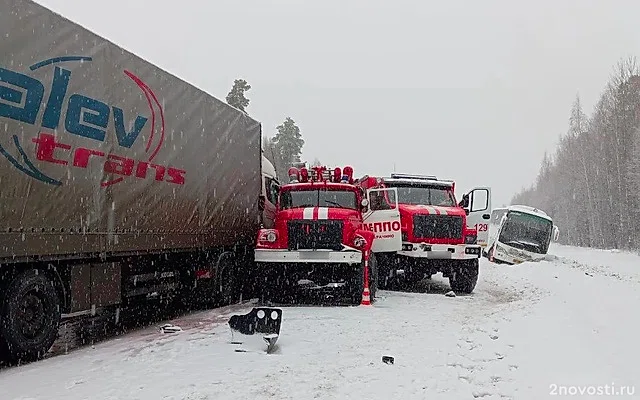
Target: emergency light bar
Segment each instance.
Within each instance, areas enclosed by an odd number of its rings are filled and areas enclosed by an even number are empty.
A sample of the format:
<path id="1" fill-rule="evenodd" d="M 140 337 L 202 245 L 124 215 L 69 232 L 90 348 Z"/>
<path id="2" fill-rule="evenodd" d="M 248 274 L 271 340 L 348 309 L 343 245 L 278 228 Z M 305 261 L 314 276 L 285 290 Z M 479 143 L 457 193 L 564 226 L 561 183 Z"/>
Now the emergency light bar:
<path id="1" fill-rule="evenodd" d="M 438 180 L 436 176 L 430 175 L 422 175 L 402 174 L 392 173 L 391 176 L 392 179 L 408 179 L 429 180 Z"/>
<path id="2" fill-rule="evenodd" d="M 299 168 L 295 166 L 288 169 L 288 175 L 291 183 L 323 182 L 336 183 L 346 183 L 353 184 L 353 168 L 349 166 L 345 166 L 344 169 L 337 167 L 333 169 L 328 169 L 324 166 L 318 166 L 310 168 L 312 171 L 305 167 Z"/>

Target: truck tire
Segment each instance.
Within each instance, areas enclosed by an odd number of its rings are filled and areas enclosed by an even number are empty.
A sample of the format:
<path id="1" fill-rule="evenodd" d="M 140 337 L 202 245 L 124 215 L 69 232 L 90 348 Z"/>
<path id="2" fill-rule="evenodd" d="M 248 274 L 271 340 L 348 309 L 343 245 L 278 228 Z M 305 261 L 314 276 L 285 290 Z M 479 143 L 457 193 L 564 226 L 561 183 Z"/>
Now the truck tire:
<path id="1" fill-rule="evenodd" d="M 61 316 L 60 307 L 60 300 L 53 284 L 46 275 L 36 270 L 29 270 L 18 275 L 7 285 L 0 309 L 0 336 L 4 339 L 9 359 L 13 361 L 33 361 L 43 357 L 57 339 Z"/>
<path id="2" fill-rule="evenodd" d="M 395 262 L 395 254 L 391 255 L 382 253 L 376 256 L 377 270 L 377 285 L 376 289 L 388 290 L 394 286 L 397 279 L 397 275 L 395 270 L 397 266 Z"/>
<path id="3" fill-rule="evenodd" d="M 477 259 L 464 261 L 464 265 L 454 269 L 449 279 L 451 289 L 456 292 L 460 292 L 469 294 L 473 292 L 478 281 L 479 269 L 479 260 Z"/>
<path id="4" fill-rule="evenodd" d="M 222 268 L 217 272 L 221 275 L 218 278 L 218 282 L 219 286 L 215 289 L 220 291 L 218 292 L 216 297 L 218 298 L 218 305 L 223 306 L 234 304 L 239 298 L 240 282 L 238 282 L 238 274 L 235 261 L 233 258 L 229 257 L 223 261 Z"/>

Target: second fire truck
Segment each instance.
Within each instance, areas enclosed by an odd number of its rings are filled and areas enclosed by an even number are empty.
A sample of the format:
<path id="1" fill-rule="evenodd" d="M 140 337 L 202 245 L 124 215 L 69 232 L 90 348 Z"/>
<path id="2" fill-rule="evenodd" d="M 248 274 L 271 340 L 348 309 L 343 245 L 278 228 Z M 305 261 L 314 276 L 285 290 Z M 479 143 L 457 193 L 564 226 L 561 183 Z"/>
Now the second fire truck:
<path id="1" fill-rule="evenodd" d="M 400 174 L 391 174 L 391 177 L 362 179 L 359 184 L 365 191 L 372 187 L 396 190 L 383 192 L 383 196 L 370 199 L 372 203 L 379 202 L 383 204 L 398 204 L 401 220 L 402 247 L 400 251 L 377 254 L 379 273 L 378 287 L 386 288 L 398 280 L 398 273 L 402 273 L 406 283 L 416 282 L 439 272 L 448 277 L 452 290 L 470 294 L 476 286 L 479 272 L 479 261 L 482 246 L 486 245 L 491 206 L 491 189 L 486 187 L 475 188 L 464 195 L 459 203 L 455 196 L 455 182 L 448 180 L 441 180 L 433 176 L 427 176 Z"/>
<path id="2" fill-rule="evenodd" d="M 382 195 L 389 199 L 397 199 L 397 190 L 393 188 L 384 188 L 373 185 L 366 189 L 353 179 L 353 167 L 336 168 L 316 167 L 310 169 L 303 166 L 289 168 L 290 183 L 280 187 L 277 197 L 274 227 L 270 229 L 261 229 L 258 233 L 255 256 L 258 279 L 256 285 L 264 299 L 287 298 L 302 287 L 332 292 L 344 290 L 352 303 L 359 304 L 362 298 L 364 286 L 364 276 L 368 275 L 371 299 L 374 299 L 377 286 L 377 252 L 396 252 L 402 249 L 400 215 L 397 202 L 389 200 L 383 208 L 371 203 L 371 199 Z M 367 275 L 364 271 L 365 262 L 363 253 L 370 250 Z"/>

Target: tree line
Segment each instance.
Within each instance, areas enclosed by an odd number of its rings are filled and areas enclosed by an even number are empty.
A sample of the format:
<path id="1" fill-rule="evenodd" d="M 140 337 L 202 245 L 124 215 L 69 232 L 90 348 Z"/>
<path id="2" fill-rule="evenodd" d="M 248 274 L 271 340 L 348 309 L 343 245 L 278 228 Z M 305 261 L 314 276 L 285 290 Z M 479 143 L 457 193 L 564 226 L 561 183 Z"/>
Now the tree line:
<path id="1" fill-rule="evenodd" d="M 300 156 L 305 142 L 302 136 L 300 129 L 291 117 L 287 116 L 281 124 L 275 127 L 276 131 L 272 136 L 263 135 L 264 155 L 275 167 L 278 180 L 283 183 L 288 181 L 287 170 L 295 163 L 301 161 Z M 245 79 L 236 79 L 231 90 L 226 97 L 227 103 L 245 113 L 250 101 L 245 94 L 252 88 Z M 312 165 L 320 165 L 319 161 L 315 159 Z"/>
<path id="2" fill-rule="evenodd" d="M 514 196 L 511 203 L 529 205 L 546 211 L 560 230 L 560 243 L 588 247 L 626 249 L 640 249 L 640 134 L 640 72 L 635 56 L 618 62 L 590 116 L 585 114 L 578 95 L 571 108 L 567 132 L 561 136 L 559 144 L 554 154 L 545 154 L 536 181 L 529 187 Z"/>

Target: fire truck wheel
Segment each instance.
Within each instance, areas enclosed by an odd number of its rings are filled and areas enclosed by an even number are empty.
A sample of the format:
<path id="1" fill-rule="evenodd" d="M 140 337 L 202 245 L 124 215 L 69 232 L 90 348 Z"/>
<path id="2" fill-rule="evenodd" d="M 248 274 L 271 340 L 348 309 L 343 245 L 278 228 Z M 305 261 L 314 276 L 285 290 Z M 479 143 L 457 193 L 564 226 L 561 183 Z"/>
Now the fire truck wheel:
<path id="1" fill-rule="evenodd" d="M 43 357 L 56 340 L 61 319 L 60 308 L 60 300 L 53 284 L 44 273 L 40 273 L 36 270 L 30 270 L 18 275 L 8 285 L 0 309 L 0 334 L 4 339 L 9 355 L 10 360 L 32 361 Z"/>
<path id="2" fill-rule="evenodd" d="M 466 293 L 468 294 L 473 292 L 477 283 L 479 272 L 479 259 L 464 261 L 465 265 L 455 269 L 449 278 L 450 285 L 452 290 L 458 292 Z"/>
<path id="3" fill-rule="evenodd" d="M 377 289 L 387 290 L 394 286 L 394 284 L 397 279 L 395 259 L 387 254 L 379 254 L 376 256 L 377 268 Z"/>

